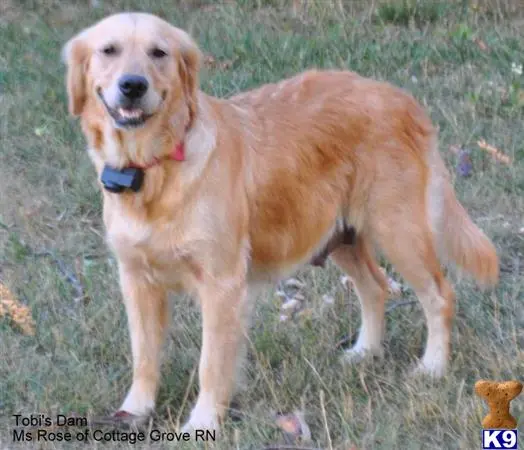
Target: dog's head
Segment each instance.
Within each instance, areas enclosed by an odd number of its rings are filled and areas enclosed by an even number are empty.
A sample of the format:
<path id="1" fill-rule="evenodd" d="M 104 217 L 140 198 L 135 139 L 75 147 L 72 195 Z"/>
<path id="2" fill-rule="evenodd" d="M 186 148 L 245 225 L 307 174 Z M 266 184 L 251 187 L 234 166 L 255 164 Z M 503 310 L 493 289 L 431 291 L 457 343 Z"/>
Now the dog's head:
<path id="1" fill-rule="evenodd" d="M 124 129 L 147 127 L 156 122 L 163 123 L 175 114 L 187 126 L 196 114 L 197 103 L 198 73 L 201 57 L 200 51 L 187 33 L 152 15 L 140 13 L 121 13 L 106 18 L 72 38 L 63 48 L 63 57 L 68 67 L 67 76 L 67 85 L 70 112 L 75 116 L 82 116 L 91 110 L 90 114 L 99 114 L 102 108 L 110 118 L 115 128 Z"/>

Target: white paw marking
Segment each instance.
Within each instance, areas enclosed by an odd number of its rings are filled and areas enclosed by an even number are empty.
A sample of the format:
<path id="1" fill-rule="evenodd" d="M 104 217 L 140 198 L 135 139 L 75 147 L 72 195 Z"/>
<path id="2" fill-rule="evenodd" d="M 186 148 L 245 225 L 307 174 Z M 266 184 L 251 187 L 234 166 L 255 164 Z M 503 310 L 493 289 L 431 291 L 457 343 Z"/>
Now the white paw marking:
<path id="1" fill-rule="evenodd" d="M 445 375 L 447 369 L 446 364 L 442 363 L 442 361 L 434 360 L 428 363 L 428 362 L 423 360 L 418 364 L 412 372 L 412 376 L 428 376 L 434 378 L 440 378 Z"/>
<path id="2" fill-rule="evenodd" d="M 190 433 L 196 430 L 219 430 L 219 425 L 218 420 L 216 416 L 213 411 L 197 411 L 193 410 L 188 421 L 186 423 L 182 428 L 182 432 L 186 432 Z"/>
<path id="3" fill-rule="evenodd" d="M 210 398 L 204 394 L 201 394 L 198 399 L 196 404 L 192 411 L 188 420 L 182 428 L 182 432 L 190 432 L 196 430 L 218 430 L 219 428 L 218 414 Z"/>
<path id="4" fill-rule="evenodd" d="M 138 388 L 132 386 L 124 401 L 119 410 L 125 411 L 132 414 L 136 416 L 146 416 L 150 415 L 153 411 L 155 406 L 155 400 Z"/>
<path id="5" fill-rule="evenodd" d="M 345 351 L 343 356 L 343 360 L 345 363 L 354 364 L 358 363 L 368 358 L 375 356 L 379 357 L 383 357 L 383 351 L 382 347 L 376 348 L 366 348 L 361 346 L 357 344 L 352 347 L 352 348 Z"/>

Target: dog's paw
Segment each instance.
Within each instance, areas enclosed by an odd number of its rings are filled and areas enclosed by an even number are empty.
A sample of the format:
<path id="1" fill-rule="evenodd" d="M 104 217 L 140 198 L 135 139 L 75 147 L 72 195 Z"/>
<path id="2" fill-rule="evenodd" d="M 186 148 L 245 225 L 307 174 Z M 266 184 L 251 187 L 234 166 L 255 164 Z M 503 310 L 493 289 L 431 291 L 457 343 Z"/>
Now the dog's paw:
<path id="1" fill-rule="evenodd" d="M 378 348 L 367 348 L 357 345 L 345 351 L 342 357 L 342 362 L 346 364 L 357 364 L 361 362 L 366 359 L 372 359 L 373 357 L 377 357 L 382 358 L 384 354 L 382 347 Z"/>
<path id="2" fill-rule="evenodd" d="M 436 379 L 442 378 L 445 374 L 447 370 L 446 364 L 439 361 L 432 361 L 429 363 L 423 360 L 412 370 L 411 375 L 414 377 L 423 377 L 427 378 Z"/>
<path id="3" fill-rule="evenodd" d="M 148 393 L 153 389 L 143 389 L 139 383 L 133 383 L 124 401 L 120 407 L 118 412 L 123 412 L 133 416 L 144 417 L 148 417 L 153 413 L 155 406 L 155 401 L 154 397 Z"/>
<path id="4" fill-rule="evenodd" d="M 192 411 L 188 420 L 182 428 L 182 432 L 188 432 L 190 433 L 196 430 L 200 430 L 219 431 L 219 423 L 217 415 L 215 411 L 209 408 L 199 408 L 198 405 Z"/>

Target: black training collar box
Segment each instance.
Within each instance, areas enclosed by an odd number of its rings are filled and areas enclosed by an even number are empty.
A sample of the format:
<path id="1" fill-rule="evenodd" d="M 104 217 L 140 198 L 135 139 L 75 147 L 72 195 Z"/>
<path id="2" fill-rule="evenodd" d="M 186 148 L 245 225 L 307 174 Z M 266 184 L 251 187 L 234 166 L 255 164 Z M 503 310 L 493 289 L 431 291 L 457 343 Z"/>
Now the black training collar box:
<path id="1" fill-rule="evenodd" d="M 121 193 L 126 189 L 130 189 L 135 192 L 139 191 L 142 185 L 144 176 L 144 171 L 139 168 L 126 168 L 119 170 L 106 165 L 105 164 L 101 177 L 101 181 L 105 189 L 113 193 Z"/>

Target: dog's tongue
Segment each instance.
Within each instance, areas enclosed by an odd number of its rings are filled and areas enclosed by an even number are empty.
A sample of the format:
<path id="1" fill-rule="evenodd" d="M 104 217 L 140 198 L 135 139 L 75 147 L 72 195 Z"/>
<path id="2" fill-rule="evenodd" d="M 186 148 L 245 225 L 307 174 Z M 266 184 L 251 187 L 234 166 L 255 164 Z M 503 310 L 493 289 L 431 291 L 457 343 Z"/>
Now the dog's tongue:
<path id="1" fill-rule="evenodd" d="M 142 116 L 143 112 L 141 109 L 130 109 L 118 108 L 118 113 L 124 118 L 136 119 Z"/>

